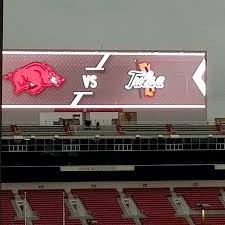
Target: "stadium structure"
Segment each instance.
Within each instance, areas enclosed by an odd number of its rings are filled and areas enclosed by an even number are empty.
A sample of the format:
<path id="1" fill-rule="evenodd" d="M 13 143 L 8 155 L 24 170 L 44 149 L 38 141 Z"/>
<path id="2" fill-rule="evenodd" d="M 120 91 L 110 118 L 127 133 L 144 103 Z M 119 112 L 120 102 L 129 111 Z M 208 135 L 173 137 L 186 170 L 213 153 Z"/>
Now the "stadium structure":
<path id="1" fill-rule="evenodd" d="M 224 87 L 222 81 L 213 83 L 214 64 L 218 66 L 213 59 L 219 62 L 217 55 L 219 42 L 212 40 L 208 30 L 217 29 L 214 23 L 207 20 L 207 46 L 203 41 L 199 25 L 193 33 L 197 44 L 179 45 L 181 39 L 189 43 L 192 35 L 184 30 L 183 38 L 175 37 L 175 46 L 170 38 L 172 31 L 162 38 L 159 29 L 154 37 L 155 20 L 149 21 L 151 29 L 146 32 L 149 39 L 154 36 L 152 44 L 148 45 L 142 40 L 133 48 L 126 45 L 138 31 L 133 32 L 144 22 L 138 17 L 131 31 L 126 24 L 130 36 L 123 41 L 124 48 L 110 47 L 111 29 L 115 30 L 121 24 L 116 24 L 117 19 L 122 18 L 132 19 L 129 13 L 124 11 L 122 2 L 113 16 L 101 5 L 115 3 L 96 3 L 101 1 L 76 1 L 76 7 L 67 0 L 61 1 L 46 0 L 45 7 L 39 7 L 40 1 L 28 1 L 26 6 L 6 0 L 5 4 L 6 32 L 4 47 L 2 52 L 1 107 L 1 178 L 0 201 L 0 225 L 140 225 L 225 225 L 225 128 L 224 105 L 220 112 L 209 117 L 209 107 L 217 112 L 219 107 L 212 107 L 212 96 L 222 92 L 219 88 Z M 108 43 L 109 48 L 95 48 L 93 42 L 89 45 L 81 45 L 90 31 L 90 20 L 86 21 L 90 13 L 94 24 L 95 18 L 102 18 L 103 8 L 108 12 L 105 20 L 113 22 L 116 26 L 106 26 L 102 20 L 97 20 L 101 25 L 95 27 L 91 39 L 104 27 L 103 43 Z M 58 19 L 51 12 L 59 8 L 67 16 L 73 7 L 80 20 L 67 21 L 68 25 L 58 26 L 62 20 L 58 20 L 57 29 L 46 25 L 53 18 Z M 65 29 L 73 34 L 72 26 L 78 25 L 80 32 L 76 32 L 77 45 L 67 44 L 65 34 L 58 39 L 65 44 L 60 45 L 55 34 Z M 211 7 L 198 7 L 196 2 L 190 7 L 183 3 L 186 7 L 180 20 L 195 24 L 191 19 L 195 18 L 195 10 L 191 18 L 185 14 L 188 9 L 209 9 L 213 11 L 216 4 Z M 24 46 L 17 46 L 15 38 L 10 39 L 10 19 L 16 19 L 16 34 L 18 43 L 25 42 Z M 158 4 L 147 3 L 141 18 L 145 16 L 152 17 Z M 159 7 L 162 11 L 157 17 L 157 23 L 161 28 L 161 19 L 165 9 L 170 9 L 170 5 Z M 43 31 L 38 33 L 38 38 L 34 39 L 39 23 L 44 17 L 46 22 L 42 24 Z M 180 11 L 173 7 L 173 14 L 177 18 L 172 22 L 179 28 L 178 15 Z M 18 33 L 17 19 L 21 21 L 24 14 L 26 19 Z M 45 34 L 48 39 L 46 46 L 40 37 L 40 33 Z M 27 29 L 34 36 L 19 36 Z M 210 89 L 215 83 L 219 91 L 215 93 Z M 13 7 L 19 16 L 13 16 L 10 12 Z M 29 26 L 36 17 L 37 21 L 36 27 Z M 144 50 L 149 46 L 155 47 L 159 50 Z M 179 6 L 178 1 L 172 0 L 174 6 Z M 183 35 L 177 28 L 176 36 Z M 166 46 L 170 46 L 170 50 L 161 50 Z M 54 3 L 62 6 L 54 8 Z M 35 15 L 41 11 L 43 16 Z M 39 44 L 33 49 L 34 42 Z M 85 11 L 85 18 L 80 13 Z M 49 42 L 52 32 L 54 36 Z M 86 4 L 89 8 L 82 8 Z M 71 18 L 75 18 L 73 11 Z"/>
<path id="2" fill-rule="evenodd" d="M 3 94 L 5 87 L 12 92 L 3 96 L 3 113 L 8 120 L 3 121 L 2 130 L 2 169 L 1 212 L 3 225 L 10 224 L 100 224 L 104 225 L 147 224 L 163 225 L 168 224 L 197 225 L 202 223 L 219 225 L 225 223 L 225 194 L 223 181 L 224 175 L 224 119 L 219 118 L 212 122 L 205 120 L 206 108 L 206 64 L 207 60 L 205 52 L 141 52 L 110 52 L 38 51 L 3 51 L 4 66 L 3 77 Z M 62 66 L 57 67 L 57 56 L 66 60 L 91 60 L 96 61 L 97 67 L 89 67 L 78 64 L 83 70 L 95 72 L 88 81 L 84 74 L 74 77 Z M 184 122 L 180 121 L 139 121 L 138 116 L 144 108 L 145 113 L 155 114 L 157 109 L 158 117 L 171 113 L 179 117 L 185 113 L 198 113 L 203 121 Z M 125 77 L 124 89 L 104 96 L 109 91 L 107 75 L 119 69 L 116 58 L 120 58 L 120 62 L 129 61 L 120 75 Z M 178 81 L 181 69 L 187 81 L 179 85 L 189 85 L 181 99 L 170 97 L 175 93 L 177 97 L 181 89 L 174 90 L 167 87 L 175 76 Z M 10 121 L 10 114 L 20 114 L 30 112 L 39 115 L 39 120 Z M 68 94 L 74 83 L 81 85 L 80 78 L 84 86 L 78 87 L 72 100 L 64 94 Z M 156 62 L 162 66 L 163 71 L 168 70 L 168 75 L 154 68 Z M 147 76 L 156 76 L 163 73 L 161 83 L 156 79 L 152 80 Z M 124 92 L 132 96 L 123 100 Z M 167 61 L 172 61 L 176 66 L 170 67 Z M 22 86 L 20 81 L 25 79 L 27 86 Z M 116 80 L 116 87 L 120 89 L 120 81 Z M 53 59 L 55 63 L 55 68 L 50 67 Z M 10 72 L 12 59 L 14 69 Z M 40 76 L 42 81 L 41 86 L 38 85 Z M 102 77 L 104 85 L 99 87 Z M 43 80 L 53 83 L 46 85 Z M 130 72 L 127 67 L 134 67 Z M 53 87 L 58 81 L 60 85 Z M 106 99 L 109 104 L 103 104 Z M 193 74 L 185 73 L 190 70 Z M 67 100 L 72 104 L 65 104 Z M 94 86 L 89 88 L 89 84 Z M 59 95 L 63 96 L 60 100 Z"/>

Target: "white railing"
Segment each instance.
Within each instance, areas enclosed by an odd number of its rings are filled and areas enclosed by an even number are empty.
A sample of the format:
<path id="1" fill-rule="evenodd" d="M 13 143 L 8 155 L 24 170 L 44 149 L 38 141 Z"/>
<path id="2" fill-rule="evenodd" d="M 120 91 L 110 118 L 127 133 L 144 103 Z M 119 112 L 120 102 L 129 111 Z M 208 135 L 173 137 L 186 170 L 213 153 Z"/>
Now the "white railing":
<path id="1" fill-rule="evenodd" d="M 215 123 L 215 121 L 135 121 L 137 122 L 131 121 L 125 121 L 121 123 L 123 124 L 121 125 L 130 125 L 134 124 L 141 125 L 164 125 L 168 124 L 177 125 L 175 124 L 180 125 L 214 125 Z"/>
<path id="2" fill-rule="evenodd" d="M 141 125 L 164 125 L 168 124 L 179 125 L 214 125 L 215 123 L 215 121 L 187 121 L 183 120 L 185 121 L 125 121 L 120 123 L 123 125 L 136 125 L 134 124 Z M 52 126 L 55 124 L 53 123 L 58 123 L 59 121 L 53 119 L 51 120 L 41 120 L 37 122 L 38 121 L 16 121 L 10 120 L 12 121 L 6 120 L 2 121 L 2 125 L 5 126 L 12 125 L 10 124 L 23 125 L 29 125 Z M 112 121 L 110 120 L 103 119 L 101 120 L 92 120 L 91 126 L 96 126 L 96 123 L 99 122 L 100 124 L 100 126 L 108 126 L 112 125 Z M 81 123 L 80 126 L 82 123 L 82 121 L 79 122 Z"/>

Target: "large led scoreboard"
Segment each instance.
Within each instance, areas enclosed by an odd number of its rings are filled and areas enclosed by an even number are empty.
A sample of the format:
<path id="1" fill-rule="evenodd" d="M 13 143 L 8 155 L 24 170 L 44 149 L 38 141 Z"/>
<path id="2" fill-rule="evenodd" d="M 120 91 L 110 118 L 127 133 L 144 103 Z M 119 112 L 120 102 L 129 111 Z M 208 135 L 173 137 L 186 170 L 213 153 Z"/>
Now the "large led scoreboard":
<path id="1" fill-rule="evenodd" d="M 39 109 L 43 108 L 68 108 L 78 109 L 89 108 L 114 109 L 118 108 L 175 109 L 206 109 L 206 84 L 207 64 L 205 52 L 166 52 L 136 51 L 25 51 L 11 51 L 3 51 L 2 106 L 2 108 L 8 109 L 12 108 L 35 108 Z"/>

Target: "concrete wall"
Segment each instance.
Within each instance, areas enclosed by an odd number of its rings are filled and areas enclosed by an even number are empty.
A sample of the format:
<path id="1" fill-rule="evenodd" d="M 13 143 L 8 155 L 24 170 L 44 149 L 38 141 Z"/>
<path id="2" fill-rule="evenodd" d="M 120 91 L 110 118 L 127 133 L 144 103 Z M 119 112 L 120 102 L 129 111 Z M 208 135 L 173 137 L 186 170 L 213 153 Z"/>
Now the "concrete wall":
<path id="1" fill-rule="evenodd" d="M 3 124 L 7 125 L 14 124 L 25 124 L 23 123 L 30 124 L 39 124 L 40 122 L 40 113 L 35 110 L 29 110 L 29 112 L 28 112 L 23 109 L 24 110 L 3 110 L 2 116 L 2 120 Z"/>
<path id="2" fill-rule="evenodd" d="M 97 121 L 98 122 L 102 125 L 112 125 L 112 119 L 114 119 L 118 118 L 118 113 L 116 112 L 100 112 L 94 113 L 96 112 L 91 112 L 90 115 L 90 120 L 94 121 L 91 123 L 94 125 L 95 125 Z"/>
<path id="3" fill-rule="evenodd" d="M 212 120 L 216 117 L 225 117 L 225 103 L 225 65 L 224 61 L 225 55 L 225 0 L 168 0 L 115 0 L 111 1 L 101 0 L 32 0 L 4 0 L 4 49 L 11 49 L 101 49 L 145 49 L 168 50 L 208 50 L 208 120 Z M 187 120 L 189 113 L 179 114 L 181 120 Z M 143 113 L 138 115 L 141 120 L 146 120 L 147 113 Z M 196 119 L 194 113 L 189 120 Z"/>
<path id="4" fill-rule="evenodd" d="M 137 114 L 137 120 L 140 124 L 152 122 L 156 123 L 160 122 L 166 122 L 170 123 L 172 121 L 177 122 L 181 122 L 188 123 L 192 121 L 194 122 L 196 121 L 198 122 L 207 120 L 206 119 L 206 112 L 198 110 L 187 110 L 183 109 L 185 110 L 173 110 L 167 111 L 153 110 L 148 112 L 146 111 L 139 111 Z"/>
<path id="5" fill-rule="evenodd" d="M 72 119 L 73 117 L 73 115 L 77 115 L 76 118 L 80 120 L 80 126 L 82 123 L 82 113 L 76 112 L 41 112 L 40 115 L 40 125 L 54 125 L 55 120 L 56 121 L 59 121 L 60 118 L 67 119 Z"/>
<path id="6" fill-rule="evenodd" d="M 59 183 L 60 182 L 54 183 L 15 183 L 17 184 L 11 183 L 2 183 L 2 190 L 13 190 L 16 194 L 17 190 L 45 189 L 62 189 L 70 191 L 72 189 L 88 189 L 93 188 L 91 189 L 98 188 L 115 188 L 119 191 L 121 191 L 126 188 L 144 188 L 142 187 L 149 188 L 171 188 L 169 189 L 180 187 L 222 187 L 224 186 L 224 182 L 219 180 L 213 180 L 203 181 L 197 180 L 193 180 L 191 181 L 145 181 L 135 182 L 131 181 L 121 182 L 68 182 L 70 183 L 65 182 Z"/>

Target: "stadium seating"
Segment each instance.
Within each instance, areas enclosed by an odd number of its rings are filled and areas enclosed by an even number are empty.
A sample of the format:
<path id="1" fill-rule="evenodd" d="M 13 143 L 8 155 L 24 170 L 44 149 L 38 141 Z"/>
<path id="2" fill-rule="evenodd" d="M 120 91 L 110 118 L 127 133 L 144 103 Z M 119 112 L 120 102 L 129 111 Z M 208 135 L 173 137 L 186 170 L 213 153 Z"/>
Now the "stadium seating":
<path id="1" fill-rule="evenodd" d="M 209 216 L 211 217 L 206 216 L 206 223 L 204 224 L 209 225 L 224 225 L 225 223 L 225 218 L 221 217 Z M 193 221 L 195 225 L 202 225 L 202 221 L 201 217 L 196 217 L 192 219 L 194 220 Z"/>
<path id="2" fill-rule="evenodd" d="M 57 225 L 62 225 L 63 215 L 63 190 L 26 190 L 27 196 L 27 198 L 31 206 L 33 211 L 37 214 L 38 218 L 38 220 L 33 221 L 33 225 L 48 225 L 52 224 Z M 69 213 L 67 208 L 65 212 L 66 216 L 66 224 L 70 225 L 81 225 L 80 221 L 75 219 L 69 219 Z M 23 199 L 24 196 L 24 192 L 26 191 L 19 191 Z"/>
<path id="3" fill-rule="evenodd" d="M 122 125 L 123 130 L 126 135 L 131 135 L 135 133 L 135 134 L 146 135 L 167 135 L 167 133 L 168 133 L 165 125 L 161 124 L 152 124 L 154 125 L 148 124 L 138 124 L 134 125 Z"/>
<path id="4" fill-rule="evenodd" d="M 175 216 L 175 211 L 168 199 L 168 198 L 170 194 L 170 189 L 168 188 L 160 188 L 156 189 L 125 189 L 124 192 L 127 195 L 132 197 L 138 206 L 143 212 L 146 216 L 147 217 L 142 219 L 142 223 L 148 225 L 172 225 L 170 224 L 177 225 L 188 225 L 188 224 L 185 218 L 179 218 Z"/>
<path id="5" fill-rule="evenodd" d="M 177 134 L 182 135 L 206 135 L 210 134 L 215 135 L 219 134 L 219 133 L 215 125 L 197 124 L 174 124 L 173 127 Z"/>
<path id="6" fill-rule="evenodd" d="M 89 189 L 77 190 L 75 189 L 71 191 L 74 196 L 78 196 L 82 201 L 87 209 L 89 209 L 92 215 L 98 222 L 98 224 L 103 225 L 135 225 L 133 219 L 128 219 L 122 218 L 123 211 L 122 210 L 117 200 L 118 197 L 119 199 L 119 194 L 116 189 Z"/>
<path id="7" fill-rule="evenodd" d="M 219 198 L 220 194 L 220 188 L 216 188 L 210 187 L 211 188 L 206 188 L 200 187 L 202 188 L 176 188 L 174 189 L 177 194 L 181 194 L 188 204 L 192 209 L 198 209 L 197 204 L 201 203 L 208 204 L 210 205 L 210 209 L 217 210 L 225 210 L 225 208 Z"/>
<path id="8" fill-rule="evenodd" d="M 134 132 L 144 135 L 164 135 L 168 134 L 168 128 L 170 128 L 170 134 L 187 135 L 206 135 L 210 134 L 214 135 L 219 134 L 219 133 L 215 125 L 197 124 L 181 124 L 177 123 L 179 124 L 148 124 L 128 125 L 123 125 L 122 127 L 126 134 L 130 134 Z"/>
<path id="9" fill-rule="evenodd" d="M 14 199 L 14 195 L 12 191 L 7 191 L 1 190 L 0 195 L 0 203 L 1 201 L 0 208 L 0 219 L 1 225 L 9 225 L 13 224 L 18 225 L 24 225 L 24 221 L 14 221 L 16 215 L 15 211 L 11 202 L 12 199 Z"/>
<path id="10" fill-rule="evenodd" d="M 176 193 L 182 195 L 185 200 L 192 209 L 199 209 L 197 205 L 200 203 L 208 204 L 210 206 L 209 210 L 225 210 L 225 207 L 221 201 L 219 197 L 221 196 L 220 191 L 220 190 L 224 188 L 217 188 L 211 187 L 203 188 L 205 187 L 198 188 L 194 187 L 196 188 L 175 188 Z M 225 223 L 225 215 L 215 217 L 215 216 L 211 215 L 207 215 L 206 218 L 207 221 L 207 225 L 224 225 Z M 201 217 L 197 216 L 199 217 L 192 217 L 193 222 L 197 225 L 201 225 L 202 223 Z"/>
<path id="11" fill-rule="evenodd" d="M 223 188 L 217 188 L 211 187 L 203 188 L 205 187 L 198 188 L 194 187 L 196 188 L 177 188 L 173 189 L 175 190 L 177 194 L 181 194 L 188 204 L 190 208 L 195 209 L 200 209 L 196 206 L 200 203 L 208 204 L 210 206 L 209 210 L 225 210 L 225 208 L 221 201 L 219 197 L 221 196 L 220 191 Z M 206 216 L 207 224 L 208 225 L 224 225 L 225 223 L 225 215 L 215 217 L 210 215 Z M 202 223 L 201 217 L 193 217 L 192 219 L 195 224 L 196 225 L 201 225 Z"/>
<path id="12" fill-rule="evenodd" d="M 69 133 L 72 135 L 84 136 L 95 135 L 111 136 L 114 135 L 130 135 L 130 136 L 138 134 L 141 135 L 154 135 L 152 136 L 173 134 L 182 135 L 221 135 L 221 131 L 218 130 L 217 126 L 213 125 L 199 124 L 171 124 L 169 128 L 167 124 L 137 124 L 129 125 L 121 124 L 121 132 L 118 132 L 118 128 L 115 126 L 101 126 L 100 130 L 94 126 L 93 129 L 89 129 L 87 130 L 85 126 L 77 126 L 75 127 L 71 125 L 69 128 Z M 68 127 L 66 128 L 62 125 L 47 126 L 33 125 L 19 125 L 17 126 L 20 131 L 20 135 L 25 135 L 48 136 L 55 135 L 64 136 L 68 135 Z M 10 136 L 15 135 L 10 126 L 2 125 L 2 136 Z"/>
<path id="13" fill-rule="evenodd" d="M 57 126 L 47 126 L 29 125 L 19 125 L 17 126 L 20 130 L 20 135 L 34 135 L 38 136 L 55 135 L 60 135 L 65 136 L 64 127 L 59 125 Z M 2 135 L 5 136 L 11 136 L 14 134 L 11 129 L 10 126 L 2 126 Z"/>
<path id="14" fill-rule="evenodd" d="M 97 130 L 95 125 L 92 129 L 86 130 L 85 128 L 87 127 L 83 126 L 79 126 L 73 127 L 75 126 L 66 127 L 62 125 L 47 126 L 31 125 L 19 125 L 17 126 L 20 131 L 19 135 L 24 136 L 33 136 L 31 135 L 38 136 L 52 136 L 56 135 L 60 136 L 75 135 L 82 136 L 101 135 L 107 136 L 108 135 L 116 135 L 116 132 L 114 126 L 102 126 L 100 130 L 99 129 Z M 2 135 L 5 136 L 10 136 L 17 135 L 12 130 L 10 126 L 7 126 L 3 125 L 2 128 Z"/>
<path id="15" fill-rule="evenodd" d="M 144 216 L 145 217 L 140 219 L 142 225 L 189 225 L 188 220 L 183 216 L 177 216 L 175 208 L 170 201 L 171 193 L 169 188 L 127 188 L 122 190 L 126 197 L 131 197 L 134 201 Z M 71 192 L 74 197 L 79 197 L 85 207 L 93 218 L 97 221 L 99 225 L 135 225 L 133 218 L 125 218 L 124 213 L 119 203 L 120 194 L 117 190 L 112 188 L 113 189 L 72 189 Z M 63 190 L 45 189 L 47 190 L 23 190 L 18 192 L 22 200 L 25 197 L 24 192 L 26 192 L 27 199 L 33 211 L 38 218 L 32 221 L 33 225 L 61 225 L 63 218 Z M 184 198 L 190 208 L 199 212 L 199 214 L 191 215 L 190 216 L 195 225 L 201 225 L 202 221 L 200 215 L 200 210 L 197 206 L 198 203 L 210 204 L 210 210 L 222 211 L 221 215 L 211 215 L 206 211 L 206 217 L 207 225 L 225 225 L 225 215 L 223 215 L 225 208 L 220 198 L 220 188 L 214 188 L 210 187 L 204 188 L 200 188 L 174 188 L 175 192 Z M 0 195 L 1 205 L 0 209 L 1 221 L 1 225 L 20 225 L 24 224 L 23 219 L 16 219 L 16 214 L 11 201 L 15 199 L 13 192 L 9 190 L 1 190 Z M 71 217 L 69 210 L 65 203 L 65 217 L 66 225 L 81 225 L 81 221 Z"/>

